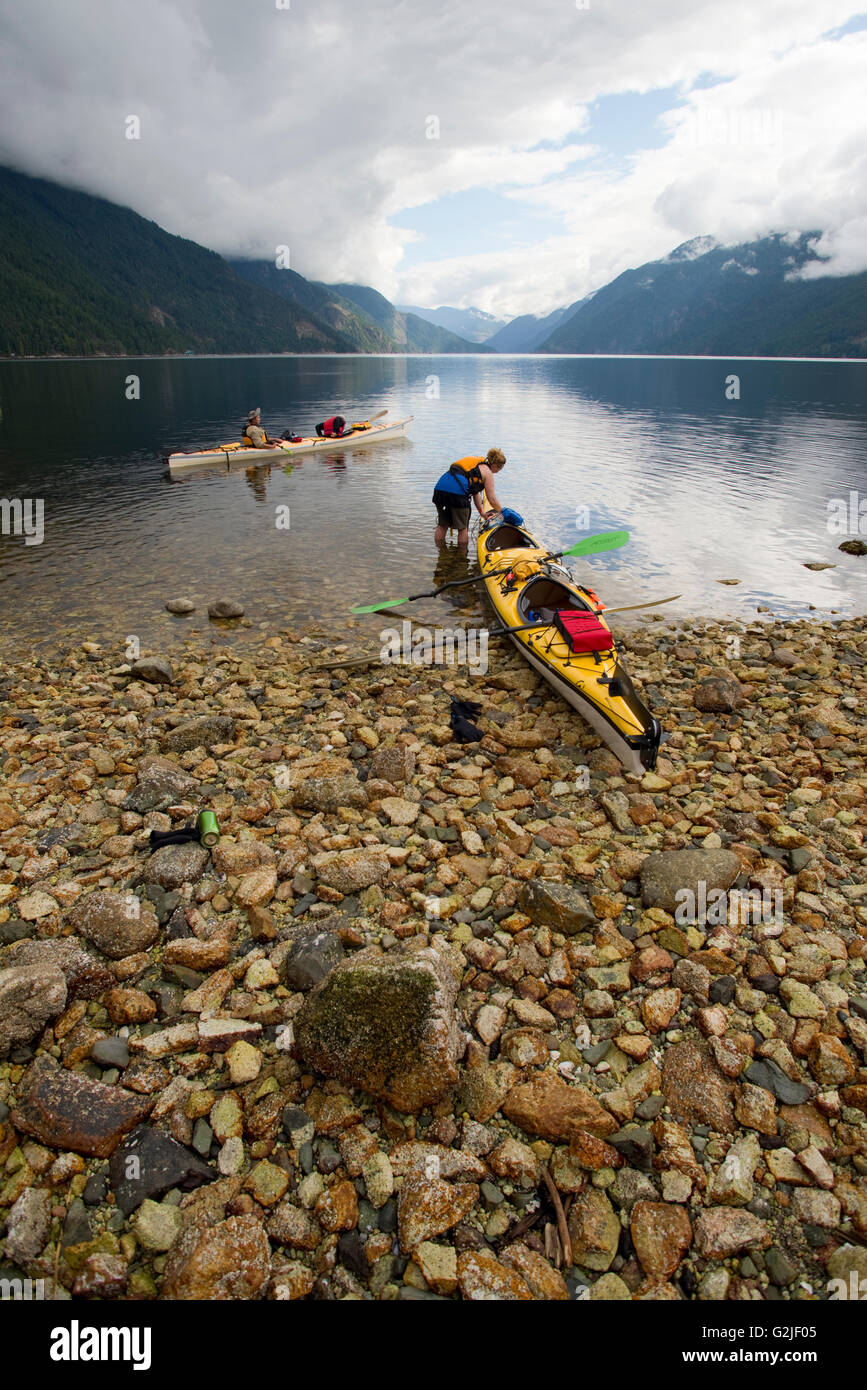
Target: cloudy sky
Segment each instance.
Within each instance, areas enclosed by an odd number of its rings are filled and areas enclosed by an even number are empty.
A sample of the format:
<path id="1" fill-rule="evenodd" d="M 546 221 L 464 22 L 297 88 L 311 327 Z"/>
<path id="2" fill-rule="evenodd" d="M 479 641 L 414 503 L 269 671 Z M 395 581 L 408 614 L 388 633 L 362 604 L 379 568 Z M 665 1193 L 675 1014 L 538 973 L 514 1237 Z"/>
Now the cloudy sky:
<path id="1" fill-rule="evenodd" d="M 867 13 L 848 0 L 473 0 L 77 0 L 0 0 L 0 162 L 125 203 L 165 227 L 226 254 L 268 256 L 288 244 L 293 268 L 313 278 L 371 284 L 400 304 L 477 306 L 500 315 L 548 312 L 698 234 L 730 242 L 778 230 L 821 230 L 830 270 L 841 273 L 867 269 Z M 126 139 L 130 116 L 139 117 L 140 139 Z"/>

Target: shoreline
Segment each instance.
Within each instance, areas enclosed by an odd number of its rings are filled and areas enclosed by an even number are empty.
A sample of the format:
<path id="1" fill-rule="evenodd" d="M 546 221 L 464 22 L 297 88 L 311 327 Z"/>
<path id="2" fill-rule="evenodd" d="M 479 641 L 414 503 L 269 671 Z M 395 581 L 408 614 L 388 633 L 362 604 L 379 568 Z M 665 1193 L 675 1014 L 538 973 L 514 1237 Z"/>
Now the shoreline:
<path id="1" fill-rule="evenodd" d="M 867 796 L 867 618 L 672 621 L 659 615 L 619 629 L 626 667 L 667 734 L 656 771 L 634 778 L 510 648 L 499 648 L 485 677 L 421 666 L 313 671 L 310 663 L 353 657 L 357 629 L 335 648 L 318 624 L 255 634 L 256 645 L 212 647 L 208 633 L 132 672 L 113 653 L 88 647 L 7 667 L 0 738 L 0 1220 L 6 1219 L 5 1267 L 50 1282 L 58 1258 L 59 1297 L 428 1298 L 755 1300 L 828 1298 L 830 1281 L 860 1269 L 867 1230 L 867 910 L 863 834 Z M 401 1038 L 384 1071 L 339 1040 L 327 1008 L 331 976 L 378 1036 Z M 149 852 L 148 833 L 182 825 L 206 805 L 216 812 L 223 836 L 211 853 L 194 842 Z M 372 969 L 416 1009 L 430 1044 L 424 1056 L 363 982 Z M 482 742 L 459 746 L 448 729 L 449 691 L 481 702 Z M 737 893 L 769 894 L 780 915 L 743 922 Z M 135 1141 L 150 1154 L 141 1184 L 123 1180 L 121 1158 Z M 705 908 L 686 921 L 671 896 L 705 883 Z"/>
<path id="2" fill-rule="evenodd" d="M 598 353 L 543 353 L 539 350 L 519 354 L 493 351 L 386 353 L 293 352 L 273 353 L 227 353 L 169 352 L 161 354 L 98 354 L 87 356 L 66 356 L 58 353 L 36 356 L 0 355 L 0 362 L 86 362 L 140 360 L 154 361 L 175 360 L 211 360 L 271 358 L 378 358 L 481 357 L 491 359 L 535 358 L 539 357 L 584 360 L 607 360 L 720 361 L 850 364 L 867 364 L 867 354 L 861 357 L 799 357 L 726 354 Z"/>

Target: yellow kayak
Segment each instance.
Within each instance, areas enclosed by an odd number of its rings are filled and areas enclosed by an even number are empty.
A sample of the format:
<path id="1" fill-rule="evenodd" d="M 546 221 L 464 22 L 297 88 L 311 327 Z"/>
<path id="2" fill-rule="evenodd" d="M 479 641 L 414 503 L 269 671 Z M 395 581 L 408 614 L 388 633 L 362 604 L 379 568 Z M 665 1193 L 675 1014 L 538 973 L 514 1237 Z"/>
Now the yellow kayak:
<path id="1" fill-rule="evenodd" d="M 661 725 L 639 698 L 619 658 L 599 601 L 593 591 L 578 585 L 564 565 L 546 560 L 548 553 L 524 527 L 501 522 L 480 531 L 477 541 L 478 562 L 482 573 L 498 572 L 485 582 L 485 591 L 504 629 L 526 628 L 510 634 L 510 639 L 530 664 L 578 711 L 628 770 L 639 775 L 655 767 L 661 735 Z"/>

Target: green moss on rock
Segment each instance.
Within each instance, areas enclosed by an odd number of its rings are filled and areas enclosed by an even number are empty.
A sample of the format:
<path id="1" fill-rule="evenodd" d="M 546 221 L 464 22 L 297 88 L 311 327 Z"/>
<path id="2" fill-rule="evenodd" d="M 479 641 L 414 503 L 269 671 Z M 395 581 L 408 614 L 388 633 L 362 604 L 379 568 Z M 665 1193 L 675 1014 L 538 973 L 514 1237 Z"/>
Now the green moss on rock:
<path id="1" fill-rule="evenodd" d="M 308 1011 L 303 1011 L 298 1026 L 298 1042 L 305 1055 L 327 1053 L 336 1059 L 344 1058 L 349 1065 L 354 1061 L 389 1072 L 405 1068 L 419 1057 L 436 989 L 433 976 L 416 970 L 385 971 L 372 968 L 355 969 L 351 972 L 332 974 Z"/>

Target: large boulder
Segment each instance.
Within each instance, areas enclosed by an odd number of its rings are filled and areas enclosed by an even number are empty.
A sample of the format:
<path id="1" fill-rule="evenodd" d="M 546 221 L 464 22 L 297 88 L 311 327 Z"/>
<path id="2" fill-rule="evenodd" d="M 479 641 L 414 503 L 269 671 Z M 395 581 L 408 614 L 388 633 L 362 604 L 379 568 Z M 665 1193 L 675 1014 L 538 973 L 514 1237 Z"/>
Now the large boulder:
<path id="1" fill-rule="evenodd" d="M 315 1070 L 389 1102 L 397 1110 L 413 1114 L 435 1102 L 458 1080 L 457 1062 L 466 1044 L 453 1009 L 461 973 L 453 954 L 426 948 L 380 955 L 368 949 L 341 963 L 309 994 L 295 1019 L 296 1053 Z"/>
<path id="2" fill-rule="evenodd" d="M 146 950 L 156 942 L 160 933 L 159 923 L 150 903 L 131 894 L 99 890 L 90 893 L 77 900 L 68 915 L 68 919 L 83 936 L 111 959 L 120 959 Z"/>
<path id="3" fill-rule="evenodd" d="M 0 970 L 0 1058 L 7 1056 L 16 1046 L 30 1042 L 48 1022 L 63 1011 L 67 998 L 66 980 L 58 969 L 33 964 Z"/>
<path id="4" fill-rule="evenodd" d="M 724 849 L 687 849 L 651 853 L 643 862 L 640 871 L 643 905 L 648 908 L 659 908 L 672 914 L 688 901 L 681 895 L 692 894 L 692 902 L 698 906 L 702 897 L 701 885 L 704 884 L 705 896 L 713 890 L 728 890 L 741 872 L 741 861 L 733 851 Z"/>
<path id="5" fill-rule="evenodd" d="M 2 962 L 4 966 L 40 966 L 43 976 L 59 970 L 66 980 L 67 1004 L 75 999 L 90 1000 L 97 998 L 117 983 L 113 973 L 95 957 L 82 947 L 81 942 L 72 936 L 45 940 L 27 939 L 14 943 L 6 952 Z"/>

